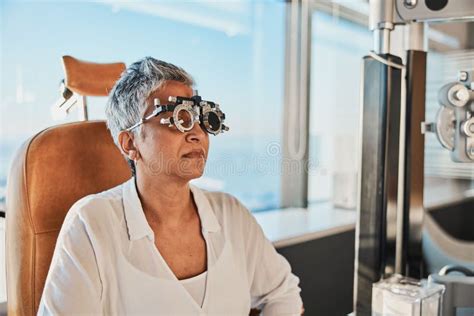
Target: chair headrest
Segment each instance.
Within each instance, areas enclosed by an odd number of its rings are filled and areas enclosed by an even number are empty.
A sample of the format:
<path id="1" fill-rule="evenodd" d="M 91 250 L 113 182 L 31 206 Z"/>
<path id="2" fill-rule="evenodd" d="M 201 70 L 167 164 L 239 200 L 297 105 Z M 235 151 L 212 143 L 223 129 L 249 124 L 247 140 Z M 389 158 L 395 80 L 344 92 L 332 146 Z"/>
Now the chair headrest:
<path id="1" fill-rule="evenodd" d="M 66 87 L 72 91 L 85 96 L 107 96 L 116 82 L 120 77 L 121 73 L 126 69 L 125 64 L 120 62 L 114 63 L 95 63 L 82 61 L 71 56 L 63 56 L 63 64 L 65 75 L 65 81 Z"/>

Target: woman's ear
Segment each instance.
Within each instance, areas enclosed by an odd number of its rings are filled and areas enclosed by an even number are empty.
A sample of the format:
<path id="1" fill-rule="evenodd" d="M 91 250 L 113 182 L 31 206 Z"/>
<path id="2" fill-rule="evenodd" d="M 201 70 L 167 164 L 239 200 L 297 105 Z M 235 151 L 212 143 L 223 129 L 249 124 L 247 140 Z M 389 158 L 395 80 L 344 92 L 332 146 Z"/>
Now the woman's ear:
<path id="1" fill-rule="evenodd" d="M 125 131 L 121 131 L 118 136 L 118 140 L 122 153 L 128 157 L 131 160 L 135 162 L 138 160 L 139 156 L 139 152 L 135 145 L 134 138 L 135 135 L 131 132 Z"/>

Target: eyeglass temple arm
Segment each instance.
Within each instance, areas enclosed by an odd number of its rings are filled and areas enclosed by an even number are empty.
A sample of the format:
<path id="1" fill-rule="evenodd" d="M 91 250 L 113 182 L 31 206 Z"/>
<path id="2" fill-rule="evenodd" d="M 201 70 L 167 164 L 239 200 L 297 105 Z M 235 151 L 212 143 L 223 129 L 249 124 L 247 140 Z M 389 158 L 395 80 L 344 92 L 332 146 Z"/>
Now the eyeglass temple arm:
<path id="1" fill-rule="evenodd" d="M 162 112 L 166 110 L 167 109 L 163 109 L 167 106 L 157 106 L 153 112 L 149 115 L 143 118 L 138 122 L 130 127 L 126 129 L 126 131 L 130 131 L 136 128 L 141 125 L 148 120 L 154 117 L 159 115 Z"/>

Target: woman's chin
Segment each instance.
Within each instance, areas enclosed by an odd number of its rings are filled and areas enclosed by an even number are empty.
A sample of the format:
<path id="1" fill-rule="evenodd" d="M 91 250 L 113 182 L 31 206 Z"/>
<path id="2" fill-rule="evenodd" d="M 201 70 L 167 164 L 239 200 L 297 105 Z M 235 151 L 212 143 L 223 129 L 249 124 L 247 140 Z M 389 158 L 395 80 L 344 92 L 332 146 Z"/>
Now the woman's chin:
<path id="1" fill-rule="evenodd" d="M 206 161 L 203 159 L 185 159 L 181 160 L 177 167 L 177 172 L 183 176 L 184 177 L 190 178 L 192 179 L 200 177 L 204 172 Z"/>
<path id="2" fill-rule="evenodd" d="M 204 171 L 204 168 L 191 168 L 187 170 L 182 170 L 181 175 L 180 173 L 181 178 L 185 179 L 188 181 L 199 178 L 203 175 Z"/>

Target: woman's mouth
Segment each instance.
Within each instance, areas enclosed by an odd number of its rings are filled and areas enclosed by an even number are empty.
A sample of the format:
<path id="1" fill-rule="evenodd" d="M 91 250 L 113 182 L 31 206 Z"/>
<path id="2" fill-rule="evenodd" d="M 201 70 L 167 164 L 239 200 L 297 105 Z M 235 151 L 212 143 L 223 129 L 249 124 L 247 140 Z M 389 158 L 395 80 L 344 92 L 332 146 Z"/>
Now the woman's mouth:
<path id="1" fill-rule="evenodd" d="M 200 159 L 204 158 L 204 152 L 201 150 L 194 150 L 190 152 L 186 154 L 185 153 L 182 157 L 184 158 L 193 159 Z"/>

